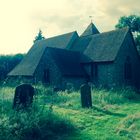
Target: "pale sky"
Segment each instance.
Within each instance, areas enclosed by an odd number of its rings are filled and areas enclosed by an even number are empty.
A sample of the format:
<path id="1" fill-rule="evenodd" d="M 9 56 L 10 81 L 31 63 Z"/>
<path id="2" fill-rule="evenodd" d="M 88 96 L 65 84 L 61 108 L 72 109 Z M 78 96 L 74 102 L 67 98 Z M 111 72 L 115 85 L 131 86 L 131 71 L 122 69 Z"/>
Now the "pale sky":
<path id="1" fill-rule="evenodd" d="M 124 15 L 136 14 L 140 15 L 140 0 L 0 0 L 0 54 L 7 54 L 26 53 L 31 47 L 33 45 L 33 41 L 40 28 L 42 31 L 44 36 L 47 38 L 52 36 L 74 31 L 76 30 L 80 35 L 88 25 L 90 22 L 89 16 L 93 16 L 93 22 L 99 30 L 101 32 L 112 30 L 120 17 Z"/>

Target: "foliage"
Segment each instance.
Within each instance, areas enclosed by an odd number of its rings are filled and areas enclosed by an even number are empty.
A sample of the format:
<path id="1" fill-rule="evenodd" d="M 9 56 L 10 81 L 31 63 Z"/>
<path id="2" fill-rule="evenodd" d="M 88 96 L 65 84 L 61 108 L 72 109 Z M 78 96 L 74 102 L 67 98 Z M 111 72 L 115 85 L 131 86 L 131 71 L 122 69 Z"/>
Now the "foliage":
<path id="1" fill-rule="evenodd" d="M 129 27 L 131 31 L 133 34 L 136 45 L 139 53 L 140 53 L 140 16 L 136 15 L 130 15 L 128 16 L 124 16 L 120 17 L 120 18 L 117 25 L 114 27 L 118 28 Z"/>
<path id="2" fill-rule="evenodd" d="M 135 43 L 136 43 L 139 54 L 140 54 L 140 34 L 137 34 L 137 37 L 135 39 Z"/>
<path id="3" fill-rule="evenodd" d="M 129 16 L 123 16 L 119 19 L 118 24 L 114 27 L 118 28 L 129 27 L 132 32 L 134 32 L 139 33 L 140 31 L 140 16 L 135 15 L 131 15 Z"/>
<path id="4" fill-rule="evenodd" d="M 1 55 L 0 58 L 0 80 L 1 80 L 5 79 L 8 73 L 22 60 L 24 56 L 24 54 L 18 54 L 14 55 Z"/>
<path id="5" fill-rule="evenodd" d="M 42 31 L 40 29 L 39 32 L 35 38 L 34 43 L 40 40 L 42 40 L 46 38 L 42 35 Z"/>

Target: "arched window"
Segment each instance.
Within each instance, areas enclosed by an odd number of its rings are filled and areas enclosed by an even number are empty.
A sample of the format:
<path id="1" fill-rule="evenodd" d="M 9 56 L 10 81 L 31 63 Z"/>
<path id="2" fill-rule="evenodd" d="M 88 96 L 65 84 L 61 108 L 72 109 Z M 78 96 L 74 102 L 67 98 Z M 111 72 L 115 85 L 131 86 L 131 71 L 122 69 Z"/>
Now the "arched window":
<path id="1" fill-rule="evenodd" d="M 132 68 L 131 61 L 129 56 L 127 56 L 124 66 L 124 76 L 125 80 L 131 80 L 132 76 Z"/>
<path id="2" fill-rule="evenodd" d="M 50 83 L 50 76 L 49 69 L 45 69 L 44 72 L 43 78 L 45 83 Z"/>

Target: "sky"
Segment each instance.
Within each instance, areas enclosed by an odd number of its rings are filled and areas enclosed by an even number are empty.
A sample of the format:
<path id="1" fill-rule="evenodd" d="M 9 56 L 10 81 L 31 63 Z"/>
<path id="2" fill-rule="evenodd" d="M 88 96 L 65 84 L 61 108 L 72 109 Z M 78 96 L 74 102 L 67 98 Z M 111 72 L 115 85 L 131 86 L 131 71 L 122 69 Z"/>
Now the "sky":
<path id="1" fill-rule="evenodd" d="M 126 16 L 131 14 L 135 14 L 140 15 L 140 0 L 0 0 L 0 54 L 7 54 L 26 53 L 30 49 L 33 44 L 33 41 L 40 28 L 42 31 L 44 36 L 47 38 L 57 35 L 74 31 L 76 30 L 79 35 L 84 31 L 89 24 L 90 24 L 91 20 L 88 16 L 92 16 L 93 22 L 101 33 L 106 31 L 113 30 L 115 25 L 117 24 L 118 20 L 121 16 Z"/>

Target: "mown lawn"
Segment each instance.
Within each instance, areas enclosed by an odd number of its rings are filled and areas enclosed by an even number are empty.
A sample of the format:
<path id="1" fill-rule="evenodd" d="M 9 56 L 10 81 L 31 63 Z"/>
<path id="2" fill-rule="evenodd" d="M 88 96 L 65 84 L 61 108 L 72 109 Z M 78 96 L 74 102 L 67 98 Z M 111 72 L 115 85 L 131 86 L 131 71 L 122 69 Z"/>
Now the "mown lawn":
<path id="1" fill-rule="evenodd" d="M 37 129 L 34 133 L 38 133 L 37 138 L 33 138 L 36 140 L 39 140 L 48 138 L 48 140 L 52 139 L 65 140 L 140 140 L 140 95 L 130 88 L 121 89 L 115 90 L 93 89 L 92 93 L 93 107 L 89 109 L 82 109 L 80 102 L 80 93 L 76 92 L 68 93 L 67 91 L 63 92 L 53 93 L 51 88 L 46 88 L 39 84 L 36 88 L 36 95 L 34 99 L 34 104 L 32 110 L 35 117 L 30 120 L 24 120 L 25 126 L 22 124 L 21 126 L 21 120 L 19 121 L 20 127 L 24 126 L 24 129 L 20 128 L 20 131 L 17 130 L 17 135 L 10 135 L 15 137 L 11 140 L 14 140 L 28 138 L 30 133 L 26 132 L 36 128 Z M 4 135 L 7 139 L 6 135 L 10 133 L 10 129 L 13 128 L 8 121 L 14 121 L 7 118 L 12 114 L 16 113 L 11 109 L 14 90 L 14 88 L 6 86 L 0 88 L 0 102 L 1 106 L 0 111 L 1 111 L 0 124 L 0 129 L 4 131 L 0 131 L 1 136 L 3 135 L 2 140 L 4 140 Z M 48 125 L 43 127 L 39 120 L 42 120 L 42 116 L 48 117 L 48 111 L 50 115 L 51 114 L 55 114 L 55 117 L 49 116 L 51 118 L 48 123 L 48 120 L 43 119 L 43 126 L 46 122 L 49 126 L 51 122 L 55 125 L 48 128 Z M 49 129 L 53 130 L 47 136 L 43 136 L 49 131 Z M 11 125 L 15 124 L 17 118 L 14 114 L 15 122 Z M 51 135 L 55 135 L 56 132 L 56 138 Z M 31 112 L 28 117 L 32 116 Z M 25 125 L 28 125 L 29 127 L 26 128 Z M 40 133 L 37 132 L 40 131 Z"/>

